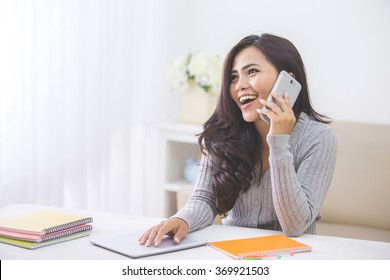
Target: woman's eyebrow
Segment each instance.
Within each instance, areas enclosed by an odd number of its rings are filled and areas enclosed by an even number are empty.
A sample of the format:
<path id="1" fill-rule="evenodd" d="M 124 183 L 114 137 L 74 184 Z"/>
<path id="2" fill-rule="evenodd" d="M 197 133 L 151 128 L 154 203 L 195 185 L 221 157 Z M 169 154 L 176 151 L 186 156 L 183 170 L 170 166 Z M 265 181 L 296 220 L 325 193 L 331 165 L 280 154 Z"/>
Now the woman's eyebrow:
<path id="1" fill-rule="evenodd" d="M 259 66 L 261 65 L 254 63 L 250 63 L 252 64 L 249 64 L 243 67 L 242 69 L 245 70 L 253 66 Z"/>
<path id="2" fill-rule="evenodd" d="M 252 64 L 244 65 L 246 66 L 242 67 L 242 70 L 245 70 L 253 66 L 261 67 L 259 66 L 261 65 L 254 63 L 250 63 Z M 233 72 L 238 72 L 238 71 L 234 69 L 230 72 L 235 73 Z"/>

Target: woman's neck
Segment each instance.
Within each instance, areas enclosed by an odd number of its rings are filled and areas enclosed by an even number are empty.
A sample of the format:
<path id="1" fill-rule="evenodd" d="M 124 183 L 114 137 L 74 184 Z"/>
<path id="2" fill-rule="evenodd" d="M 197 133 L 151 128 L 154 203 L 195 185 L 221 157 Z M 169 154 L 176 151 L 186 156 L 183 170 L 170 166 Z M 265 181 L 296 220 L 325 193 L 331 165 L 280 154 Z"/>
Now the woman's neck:
<path id="1" fill-rule="evenodd" d="M 259 119 L 254 122 L 254 124 L 257 130 L 261 137 L 262 141 L 265 141 L 270 128 L 270 126 L 264 121 L 259 118 Z"/>

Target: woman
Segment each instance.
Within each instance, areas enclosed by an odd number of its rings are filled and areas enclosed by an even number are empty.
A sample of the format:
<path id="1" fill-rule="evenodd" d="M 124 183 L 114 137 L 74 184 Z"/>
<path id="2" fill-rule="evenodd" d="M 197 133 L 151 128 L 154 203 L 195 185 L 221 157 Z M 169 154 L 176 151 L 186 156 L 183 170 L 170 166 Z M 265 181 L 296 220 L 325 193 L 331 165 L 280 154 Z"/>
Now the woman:
<path id="1" fill-rule="evenodd" d="M 258 36 L 254 35 L 243 38 L 228 54 L 224 62 L 223 81 L 220 99 L 213 115 L 204 125 L 204 131 L 200 134 L 199 141 L 203 154 L 197 179 L 193 193 L 187 204 L 172 217 L 146 231 L 140 239 L 140 243 L 149 246 L 153 243 L 158 246 L 165 234 L 173 234 L 175 242 L 179 242 L 189 232 L 194 231 L 212 224 L 217 214 L 227 215 L 222 224 L 284 231 L 286 235 L 297 236 L 303 233 L 315 233 L 315 224 L 320 218 L 320 211 L 333 174 L 336 157 L 336 138 L 333 130 L 326 125 L 330 121 L 311 107 L 304 65 L 299 53 L 291 42 L 283 38 L 268 34 Z M 281 97 L 271 92 L 279 105 L 266 101 L 278 74 L 283 70 L 291 74 L 303 87 L 292 109 L 287 92 Z M 260 118 L 261 113 L 269 118 L 269 123 Z"/>

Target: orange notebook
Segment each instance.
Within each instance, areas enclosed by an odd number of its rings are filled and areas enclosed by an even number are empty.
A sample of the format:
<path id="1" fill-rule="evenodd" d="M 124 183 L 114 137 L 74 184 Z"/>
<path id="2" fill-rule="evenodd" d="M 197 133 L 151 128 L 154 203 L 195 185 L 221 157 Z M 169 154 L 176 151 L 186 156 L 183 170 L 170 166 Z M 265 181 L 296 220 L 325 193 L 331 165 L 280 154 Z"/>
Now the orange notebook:
<path id="1" fill-rule="evenodd" d="M 231 240 L 212 242 L 209 243 L 210 246 L 236 259 L 241 259 L 253 257 L 260 257 L 276 256 L 282 254 L 291 254 L 311 251 L 312 247 L 297 241 L 282 234 L 278 234 L 276 235 L 264 236 L 249 238 Z"/>

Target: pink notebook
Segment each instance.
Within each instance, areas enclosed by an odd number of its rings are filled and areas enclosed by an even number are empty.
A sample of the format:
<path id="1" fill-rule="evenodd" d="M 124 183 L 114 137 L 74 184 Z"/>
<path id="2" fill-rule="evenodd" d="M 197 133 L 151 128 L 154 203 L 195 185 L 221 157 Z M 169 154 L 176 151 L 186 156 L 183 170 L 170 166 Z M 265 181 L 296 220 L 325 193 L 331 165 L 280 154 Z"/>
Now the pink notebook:
<path id="1" fill-rule="evenodd" d="M 81 225 L 58 231 L 44 235 L 31 234 L 27 233 L 14 232 L 0 229 L 0 236 L 19 240 L 35 242 L 38 243 L 43 242 L 57 238 L 65 236 L 84 231 L 88 230 L 92 230 L 92 225 L 86 224 L 85 225 Z"/>

